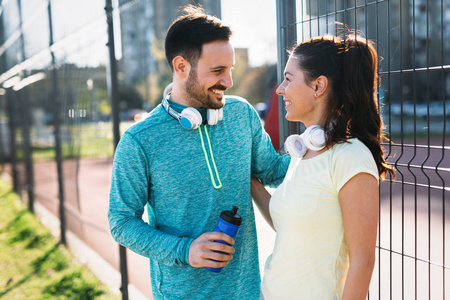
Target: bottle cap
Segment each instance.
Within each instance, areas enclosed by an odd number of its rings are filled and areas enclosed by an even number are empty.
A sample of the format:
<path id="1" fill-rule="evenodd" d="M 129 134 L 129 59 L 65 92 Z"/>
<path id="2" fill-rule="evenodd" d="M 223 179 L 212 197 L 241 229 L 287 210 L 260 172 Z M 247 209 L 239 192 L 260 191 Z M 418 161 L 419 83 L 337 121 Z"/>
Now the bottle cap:
<path id="1" fill-rule="evenodd" d="M 220 218 L 229 223 L 235 225 L 240 226 L 242 223 L 242 217 L 238 214 L 237 213 L 238 208 L 237 206 L 233 206 L 232 210 L 225 210 L 221 212 Z"/>

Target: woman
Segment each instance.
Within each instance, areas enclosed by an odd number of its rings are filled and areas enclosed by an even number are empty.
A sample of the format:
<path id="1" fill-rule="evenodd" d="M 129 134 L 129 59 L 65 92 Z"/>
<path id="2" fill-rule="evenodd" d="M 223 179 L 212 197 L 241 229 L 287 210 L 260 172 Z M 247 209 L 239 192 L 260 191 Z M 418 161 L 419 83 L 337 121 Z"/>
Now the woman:
<path id="1" fill-rule="evenodd" d="M 294 146 L 286 151 L 291 154 L 292 158 L 286 177 L 271 198 L 265 189 L 256 179 L 252 178 L 252 195 L 267 221 L 277 232 L 273 253 L 267 260 L 262 287 L 262 295 L 265 300 L 276 299 L 366 299 L 374 265 L 378 218 L 379 182 L 388 173 L 394 176 L 394 171 L 385 161 L 380 143 L 382 138 L 382 121 L 379 114 L 375 94 L 377 83 L 378 56 L 372 44 L 363 38 L 353 35 L 342 39 L 330 36 L 317 37 L 302 43 L 292 50 L 284 72 L 284 80 L 276 91 L 286 103 L 286 120 L 303 122 L 309 136 L 294 136 L 294 142 L 285 145 Z M 301 149 L 304 141 L 309 141 L 306 154 L 302 157 Z M 310 145 L 315 138 L 320 145 Z"/>

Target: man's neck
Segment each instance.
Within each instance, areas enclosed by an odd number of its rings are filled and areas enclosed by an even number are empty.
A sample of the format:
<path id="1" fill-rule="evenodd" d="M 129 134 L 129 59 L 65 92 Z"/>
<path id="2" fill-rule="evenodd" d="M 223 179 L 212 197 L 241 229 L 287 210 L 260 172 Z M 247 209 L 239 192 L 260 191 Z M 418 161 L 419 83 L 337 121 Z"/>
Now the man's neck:
<path id="1" fill-rule="evenodd" d="M 171 90 L 170 100 L 179 104 L 186 106 L 190 106 L 190 104 L 187 100 L 188 97 L 185 94 L 182 88 L 178 86 L 174 85 L 172 91 Z"/>

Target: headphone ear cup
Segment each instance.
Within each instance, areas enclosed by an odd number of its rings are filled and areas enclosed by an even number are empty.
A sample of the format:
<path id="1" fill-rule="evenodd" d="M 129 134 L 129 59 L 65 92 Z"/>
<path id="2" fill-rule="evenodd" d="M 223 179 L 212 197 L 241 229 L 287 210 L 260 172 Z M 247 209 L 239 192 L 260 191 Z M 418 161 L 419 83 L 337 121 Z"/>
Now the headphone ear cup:
<path id="1" fill-rule="evenodd" d="M 301 158 L 302 157 L 306 154 L 307 150 L 307 149 L 304 143 L 303 138 L 301 135 L 293 134 L 295 135 L 290 135 L 286 140 L 284 146 L 286 153 L 293 157 Z"/>
<path id="2" fill-rule="evenodd" d="M 218 111 L 215 109 L 208 109 L 207 112 L 207 118 L 208 124 L 212 126 L 217 124 L 218 120 Z"/>
<path id="3" fill-rule="evenodd" d="M 208 109 L 207 112 L 207 116 L 208 124 L 212 126 L 217 124 L 217 123 L 223 119 L 223 112 L 222 108 L 220 109 Z"/>
<path id="4" fill-rule="evenodd" d="M 201 114 L 194 108 L 190 107 L 187 107 L 181 112 L 179 121 L 183 128 L 190 130 L 197 129 L 202 123 L 203 122 Z"/>
<path id="5" fill-rule="evenodd" d="M 322 150 L 325 147 L 326 139 L 324 130 L 318 125 L 314 125 L 309 127 L 308 127 L 302 135 L 303 135 L 304 144 L 305 144 L 307 148 L 316 151 Z"/>

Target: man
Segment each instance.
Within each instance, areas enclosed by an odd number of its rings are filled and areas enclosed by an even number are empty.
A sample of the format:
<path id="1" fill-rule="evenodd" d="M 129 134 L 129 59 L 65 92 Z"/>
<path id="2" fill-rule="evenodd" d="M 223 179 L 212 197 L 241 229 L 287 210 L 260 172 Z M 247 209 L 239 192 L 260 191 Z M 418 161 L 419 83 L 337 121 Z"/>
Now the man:
<path id="1" fill-rule="evenodd" d="M 112 234 L 116 241 L 139 254 L 150 258 L 152 290 L 155 299 L 259 299 L 260 289 L 260 279 L 255 221 L 250 192 L 250 176 L 255 176 L 265 184 L 278 185 L 284 178 L 290 159 L 275 152 L 256 112 L 246 100 L 238 97 L 224 97 L 224 91 L 233 86 L 231 73 L 234 63 L 234 50 L 229 41 L 231 30 L 218 19 L 205 14 L 202 9 L 190 6 L 185 9 L 185 15 L 175 20 L 169 29 L 166 39 L 166 56 L 173 72 L 172 90 L 166 89 L 162 104 L 155 108 L 146 119 L 134 125 L 124 133 L 117 148 L 114 160 L 110 198 L 109 219 Z M 243 222 L 235 239 L 221 232 L 211 232 L 216 224 L 221 211 L 230 209 L 237 205 Z M 148 204 L 149 224 L 140 219 Z M 220 273 L 211 272 L 203 267 L 224 268 Z M 218 242 L 223 240 L 230 245 Z"/>

